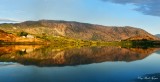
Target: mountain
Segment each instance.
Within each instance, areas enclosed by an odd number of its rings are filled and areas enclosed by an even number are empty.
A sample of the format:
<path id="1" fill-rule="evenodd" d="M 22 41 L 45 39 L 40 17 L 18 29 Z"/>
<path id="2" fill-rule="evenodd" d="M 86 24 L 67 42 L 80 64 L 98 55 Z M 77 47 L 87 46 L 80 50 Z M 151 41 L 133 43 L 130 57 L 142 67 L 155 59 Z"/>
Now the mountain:
<path id="1" fill-rule="evenodd" d="M 0 29 L 4 30 L 7 32 L 15 34 L 18 32 L 22 32 L 23 31 L 38 37 L 40 36 L 51 37 L 55 36 L 58 37 L 58 36 L 70 38 L 85 40 L 103 41 L 119 41 L 127 39 L 133 37 L 138 37 L 142 39 L 145 37 L 149 37 L 146 39 L 157 40 L 159 39 L 146 31 L 139 28 L 136 28 L 128 26 L 123 27 L 109 26 L 105 26 L 92 24 L 84 23 L 70 21 L 66 21 L 48 20 L 41 20 L 39 21 L 28 21 L 20 23 L 12 24 L 2 24 L 0 25 Z"/>

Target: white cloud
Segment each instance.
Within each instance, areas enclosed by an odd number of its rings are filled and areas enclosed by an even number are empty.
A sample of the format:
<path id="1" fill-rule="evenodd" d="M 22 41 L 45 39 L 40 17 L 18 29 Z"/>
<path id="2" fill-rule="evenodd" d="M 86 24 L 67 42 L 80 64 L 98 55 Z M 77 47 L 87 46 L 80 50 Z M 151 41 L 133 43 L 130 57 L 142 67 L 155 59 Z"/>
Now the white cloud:
<path id="1" fill-rule="evenodd" d="M 103 1 L 107 1 L 119 4 L 132 4 L 137 6 L 138 7 L 135 9 L 133 9 L 147 15 L 158 16 L 160 16 L 160 7 L 159 3 L 160 5 L 160 0 L 101 0 Z"/>
<path id="2" fill-rule="evenodd" d="M 0 18 L 0 23 L 15 23 L 20 22 L 20 21 L 13 19 L 4 18 Z"/>

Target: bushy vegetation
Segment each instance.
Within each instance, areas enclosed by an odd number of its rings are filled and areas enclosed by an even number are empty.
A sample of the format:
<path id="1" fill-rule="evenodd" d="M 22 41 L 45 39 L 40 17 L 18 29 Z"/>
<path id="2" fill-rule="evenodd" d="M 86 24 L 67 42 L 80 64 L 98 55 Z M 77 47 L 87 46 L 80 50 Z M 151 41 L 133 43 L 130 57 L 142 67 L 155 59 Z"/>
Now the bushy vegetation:
<path id="1" fill-rule="evenodd" d="M 25 38 L 28 34 L 29 33 L 23 31 L 21 32 L 20 32 L 16 35 L 21 36 L 25 36 Z"/>
<path id="2" fill-rule="evenodd" d="M 125 41 L 121 41 L 122 45 L 120 46 L 127 48 L 144 48 L 144 49 L 152 47 L 160 47 L 160 41 L 153 41 L 147 40 L 143 39 L 145 40 L 139 40 Z"/>

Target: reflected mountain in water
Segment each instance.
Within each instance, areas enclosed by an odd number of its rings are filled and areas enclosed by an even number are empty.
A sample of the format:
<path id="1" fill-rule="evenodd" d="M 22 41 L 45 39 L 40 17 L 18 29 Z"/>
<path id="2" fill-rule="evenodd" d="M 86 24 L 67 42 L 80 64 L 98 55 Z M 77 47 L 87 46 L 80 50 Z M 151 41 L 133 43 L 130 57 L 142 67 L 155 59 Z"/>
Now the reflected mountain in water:
<path id="1" fill-rule="evenodd" d="M 24 46 L 20 45 L 22 46 L 6 46 L 0 47 L 1 52 L 0 55 L 0 61 L 3 62 L 17 62 L 25 65 L 29 65 L 46 66 L 59 66 L 74 65 L 87 64 L 94 63 L 98 63 L 108 61 L 125 61 L 127 62 L 139 60 L 143 59 L 152 53 L 157 51 L 160 50 L 160 48 L 150 48 L 146 49 L 136 48 L 129 48 L 129 49 L 118 47 L 91 47 L 73 48 L 56 48 L 52 46 L 42 47 L 37 45 L 31 46 Z"/>
<path id="2" fill-rule="evenodd" d="M 42 45 L 1 45 L 0 48 L 0 56 L 6 54 L 10 54 L 16 52 L 27 52 L 25 53 L 33 52 L 33 51 L 42 47 Z"/>

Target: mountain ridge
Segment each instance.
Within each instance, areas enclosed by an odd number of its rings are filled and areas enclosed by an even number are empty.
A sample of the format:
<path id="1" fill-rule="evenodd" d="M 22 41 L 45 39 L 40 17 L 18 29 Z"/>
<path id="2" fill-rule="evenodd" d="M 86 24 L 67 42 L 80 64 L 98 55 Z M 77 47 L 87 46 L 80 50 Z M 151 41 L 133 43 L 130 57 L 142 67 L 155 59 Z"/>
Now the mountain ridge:
<path id="1" fill-rule="evenodd" d="M 0 24 L 0 29 L 4 30 L 8 32 L 14 33 L 15 32 L 19 32 L 23 31 L 34 35 L 37 36 L 44 36 L 42 35 L 51 36 L 61 36 L 69 38 L 79 39 L 84 40 L 103 41 L 119 41 L 127 39 L 132 37 L 141 36 L 143 39 L 143 36 L 148 36 L 146 37 L 153 38 L 148 40 L 159 40 L 159 39 L 146 31 L 142 29 L 128 26 L 123 27 L 113 26 L 106 26 L 94 24 L 84 23 L 82 23 L 74 21 L 50 20 L 40 20 L 38 21 L 26 21 L 21 23 L 11 24 Z"/>

